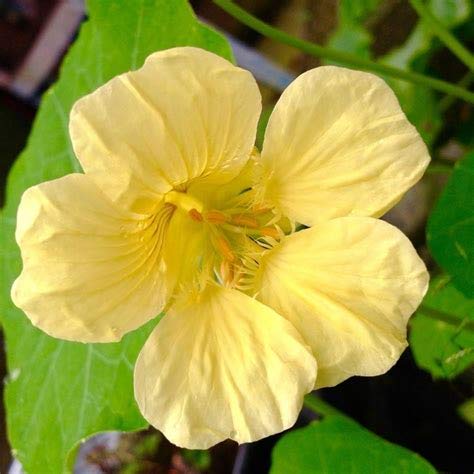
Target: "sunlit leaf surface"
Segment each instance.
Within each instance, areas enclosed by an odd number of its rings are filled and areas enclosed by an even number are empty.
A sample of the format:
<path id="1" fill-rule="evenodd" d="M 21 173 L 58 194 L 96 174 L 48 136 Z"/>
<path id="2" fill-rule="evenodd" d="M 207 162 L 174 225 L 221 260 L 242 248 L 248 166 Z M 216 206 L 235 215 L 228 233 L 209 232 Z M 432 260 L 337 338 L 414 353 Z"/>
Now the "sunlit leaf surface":
<path id="1" fill-rule="evenodd" d="M 392 474 L 433 474 L 437 471 L 425 460 L 417 454 L 405 448 L 393 444 L 377 436 L 346 416 L 328 407 L 323 403 L 316 400 L 315 405 L 321 405 L 322 410 L 317 411 L 324 416 L 321 420 L 315 421 L 303 428 L 292 431 L 282 437 L 273 450 L 271 474 L 332 474 L 337 473 Z"/>
<path id="2" fill-rule="evenodd" d="M 473 151 L 457 164 L 453 173 L 437 204 L 432 212 L 428 223 L 427 234 L 428 243 L 433 255 L 438 262 L 453 278 L 453 284 L 468 297 L 474 297 L 474 153 Z"/>
<path id="3" fill-rule="evenodd" d="M 229 58 L 231 54 L 226 41 L 219 35 L 198 23 L 185 0 L 90 0 L 87 5 L 90 19 L 86 22 L 62 67 L 59 82 L 45 94 L 27 147 L 16 163 L 9 177 L 6 206 L 0 220 L 1 278 L 0 313 L 6 336 L 9 376 L 6 388 L 6 401 L 10 442 L 27 472 L 34 474 L 63 473 L 68 453 L 75 444 L 92 433 L 105 430 L 132 430 L 145 427 L 146 423 L 138 412 L 133 396 L 132 371 L 136 356 L 150 330 L 150 325 L 126 337 L 121 343 L 102 345 L 84 345 L 54 340 L 32 327 L 24 314 L 13 306 L 9 297 L 10 288 L 21 267 L 19 251 L 14 241 L 15 215 L 21 194 L 27 187 L 80 169 L 72 151 L 67 131 L 69 110 L 76 99 L 98 87 L 116 74 L 141 66 L 147 55 L 156 50 L 183 45 L 200 46 Z"/>

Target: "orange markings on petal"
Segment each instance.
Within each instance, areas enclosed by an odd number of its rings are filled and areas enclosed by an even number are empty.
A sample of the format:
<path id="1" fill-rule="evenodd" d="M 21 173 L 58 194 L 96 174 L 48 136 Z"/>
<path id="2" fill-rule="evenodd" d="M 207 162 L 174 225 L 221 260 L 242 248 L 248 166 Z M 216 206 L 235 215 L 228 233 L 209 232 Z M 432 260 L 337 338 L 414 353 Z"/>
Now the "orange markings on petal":
<path id="1" fill-rule="evenodd" d="M 236 225 L 255 229 L 258 228 L 258 221 L 254 218 L 253 217 L 248 215 L 240 214 L 241 215 L 236 215 L 232 217 L 231 222 Z"/>
<path id="2" fill-rule="evenodd" d="M 203 217 L 201 213 L 196 209 L 192 208 L 194 209 L 189 210 L 188 213 L 192 220 L 196 221 L 197 222 L 201 222 L 203 221 Z"/>

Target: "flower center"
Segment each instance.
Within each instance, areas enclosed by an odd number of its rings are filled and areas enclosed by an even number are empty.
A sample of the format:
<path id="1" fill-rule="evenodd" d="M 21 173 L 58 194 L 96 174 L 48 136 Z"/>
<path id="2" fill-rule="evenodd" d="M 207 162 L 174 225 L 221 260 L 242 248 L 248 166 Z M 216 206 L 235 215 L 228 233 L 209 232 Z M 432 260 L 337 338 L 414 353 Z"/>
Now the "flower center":
<path id="1" fill-rule="evenodd" d="M 203 203 L 199 200 L 191 195 L 184 192 L 174 191 L 169 191 L 164 197 L 164 202 L 173 205 L 178 208 L 186 212 L 188 212 L 193 209 L 197 209 L 200 213 L 204 207 Z"/>
<path id="2" fill-rule="evenodd" d="M 176 191 L 171 191 L 165 195 L 165 202 L 174 206 L 187 213 L 190 219 L 207 227 L 214 254 L 217 258 L 213 265 L 215 274 L 218 280 L 224 285 L 243 289 L 247 289 L 250 277 L 258 267 L 259 256 L 285 234 L 277 224 L 278 218 L 269 208 L 257 207 L 241 207 L 221 209 L 206 209 L 203 203 L 190 194 Z"/>

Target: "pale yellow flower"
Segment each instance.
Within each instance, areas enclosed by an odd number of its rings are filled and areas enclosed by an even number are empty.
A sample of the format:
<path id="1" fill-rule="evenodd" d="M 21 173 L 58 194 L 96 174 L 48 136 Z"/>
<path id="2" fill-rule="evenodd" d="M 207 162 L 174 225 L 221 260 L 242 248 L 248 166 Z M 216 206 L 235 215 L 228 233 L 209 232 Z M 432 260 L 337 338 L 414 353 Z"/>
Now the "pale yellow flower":
<path id="1" fill-rule="evenodd" d="M 18 210 L 17 240 L 22 250 L 23 270 L 12 291 L 14 301 L 40 329 L 55 337 L 82 342 L 112 342 L 167 310 L 140 353 L 135 370 L 135 396 L 144 417 L 177 445 L 204 449 L 226 438 L 246 443 L 285 429 L 295 423 L 304 395 L 315 387 L 332 386 L 353 375 L 378 375 L 390 369 L 406 346 L 406 323 L 426 292 L 428 274 L 408 239 L 396 228 L 377 218 L 395 204 L 422 175 L 429 159 L 425 145 L 402 111 L 393 93 L 381 79 L 366 73 L 330 66 L 310 70 L 294 81 L 283 94 L 270 118 L 261 155 L 253 146 L 261 107 L 259 90 L 251 74 L 213 54 L 195 48 L 178 48 L 152 54 L 141 69 L 117 77 L 76 103 L 71 113 L 70 130 L 73 148 L 86 174 L 74 174 L 27 189 Z"/>

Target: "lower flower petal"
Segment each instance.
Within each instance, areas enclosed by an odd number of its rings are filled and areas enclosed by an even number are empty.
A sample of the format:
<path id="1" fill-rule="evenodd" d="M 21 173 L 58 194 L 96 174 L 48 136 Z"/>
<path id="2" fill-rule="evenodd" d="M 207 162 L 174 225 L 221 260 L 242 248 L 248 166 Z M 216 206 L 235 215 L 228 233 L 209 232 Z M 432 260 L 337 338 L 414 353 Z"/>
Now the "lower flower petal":
<path id="1" fill-rule="evenodd" d="M 204 449 L 230 437 L 240 443 L 253 441 L 288 428 L 294 423 L 302 406 L 303 396 L 313 388 L 316 374 L 316 361 L 292 325 L 269 308 L 238 291 L 210 285 L 205 291 L 183 303 L 173 306 L 148 339 L 138 358 L 135 370 L 135 396 L 143 416 L 176 445 L 194 449 Z"/>
<path id="2" fill-rule="evenodd" d="M 263 256 L 256 280 L 258 299 L 276 310 L 293 324 L 311 347 L 318 364 L 317 387 L 332 386 L 353 375 L 377 375 L 385 372 L 395 363 L 406 346 L 406 328 L 408 319 L 420 303 L 427 289 L 428 275 L 424 264 L 418 256 L 410 241 L 396 228 L 381 220 L 359 217 L 345 217 L 336 219 L 292 235 Z"/>
<path id="3" fill-rule="evenodd" d="M 164 207 L 153 217 L 122 212 L 106 198 L 86 175 L 72 174 L 67 176 L 32 187 L 24 193 L 18 212 L 16 237 L 22 252 L 23 270 L 12 289 L 13 302 L 27 314 L 32 323 L 53 337 L 84 342 L 109 342 L 118 340 L 126 333 L 140 326 L 160 313 L 174 285 L 164 277 L 160 262 L 164 231 L 171 216 L 171 209 Z"/>

